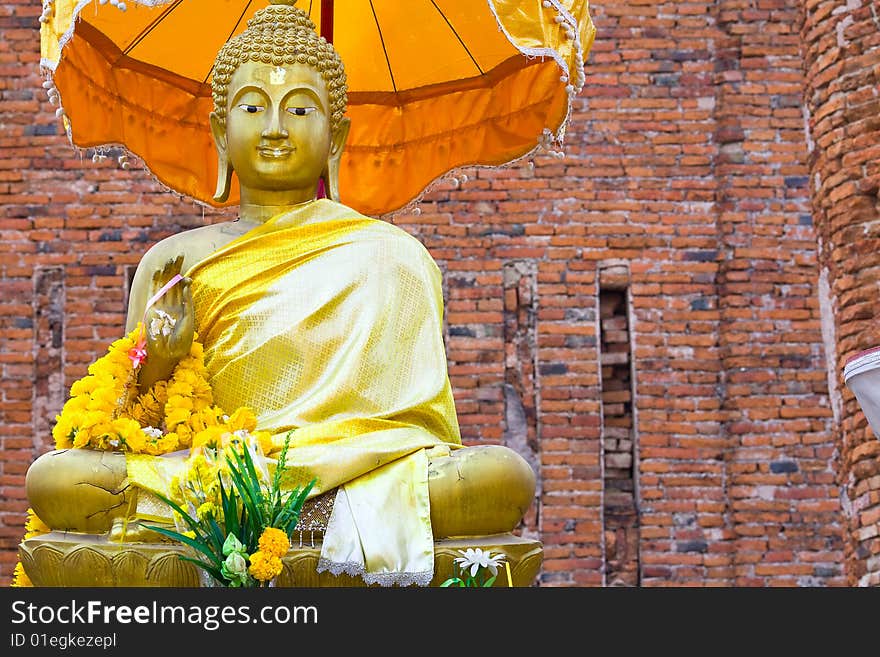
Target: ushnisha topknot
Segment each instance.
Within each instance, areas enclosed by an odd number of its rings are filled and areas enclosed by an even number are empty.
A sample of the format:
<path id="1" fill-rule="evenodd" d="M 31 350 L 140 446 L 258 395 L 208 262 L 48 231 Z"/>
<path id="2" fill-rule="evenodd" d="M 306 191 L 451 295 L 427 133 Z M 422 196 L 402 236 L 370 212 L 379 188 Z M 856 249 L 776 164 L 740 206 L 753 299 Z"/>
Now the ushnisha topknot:
<path id="1" fill-rule="evenodd" d="M 256 12 L 243 32 L 229 40 L 220 50 L 215 60 L 212 94 L 214 103 L 214 111 L 225 126 L 228 85 L 235 70 L 242 64 L 249 61 L 259 62 L 280 66 L 297 63 L 308 64 L 318 71 L 327 85 L 330 101 L 330 116 L 331 128 L 335 129 L 345 114 L 347 102 L 346 77 L 341 59 L 333 46 L 316 33 L 314 24 L 303 11 L 293 6 L 296 0 L 275 0 L 272 4 Z"/>

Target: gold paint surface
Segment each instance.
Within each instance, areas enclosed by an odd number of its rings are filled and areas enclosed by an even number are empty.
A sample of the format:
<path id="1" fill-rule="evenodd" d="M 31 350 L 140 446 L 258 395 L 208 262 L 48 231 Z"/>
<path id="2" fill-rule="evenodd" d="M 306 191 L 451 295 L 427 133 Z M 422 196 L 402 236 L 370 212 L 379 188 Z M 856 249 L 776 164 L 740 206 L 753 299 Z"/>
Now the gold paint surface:
<path id="1" fill-rule="evenodd" d="M 178 558 L 186 553 L 182 547 L 165 544 L 115 544 L 101 537 L 61 532 L 53 532 L 21 542 L 19 557 L 28 576 L 37 587 L 197 587 L 202 585 L 202 577 L 195 566 Z M 439 540 L 434 542 L 435 574 L 429 586 L 437 586 L 455 574 L 453 561 L 464 549 L 477 548 L 496 554 L 502 554 L 509 563 L 514 587 L 527 587 L 533 584 L 542 564 L 543 550 L 540 542 L 519 537 L 509 533 L 476 538 Z M 362 579 L 343 574 L 335 576 L 327 572 L 318 573 L 316 569 L 321 550 L 321 542 L 301 546 L 295 544 L 283 559 L 284 569 L 277 579 L 277 587 L 366 587 Z M 508 587 L 505 571 L 499 571 L 494 587 Z"/>

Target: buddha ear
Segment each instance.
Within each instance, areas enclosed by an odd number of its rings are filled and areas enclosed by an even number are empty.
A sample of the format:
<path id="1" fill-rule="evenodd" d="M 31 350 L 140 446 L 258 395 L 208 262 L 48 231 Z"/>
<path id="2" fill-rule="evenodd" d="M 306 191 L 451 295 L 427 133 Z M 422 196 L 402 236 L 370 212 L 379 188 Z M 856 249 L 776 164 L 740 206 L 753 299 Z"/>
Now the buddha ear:
<path id="1" fill-rule="evenodd" d="M 338 124 L 331 134 L 331 143 L 327 163 L 322 174 L 326 196 L 331 200 L 339 202 L 339 183 L 338 179 L 340 162 L 344 147 L 350 128 L 350 120 L 347 116 L 340 120 Z"/>
<path id="2" fill-rule="evenodd" d="M 215 112 L 211 112 L 210 117 L 211 129 L 218 157 L 217 187 L 213 197 L 215 201 L 222 203 L 227 200 L 230 192 L 232 171 L 233 170 L 228 158 L 227 151 L 227 142 L 225 130 L 225 124 Z"/>

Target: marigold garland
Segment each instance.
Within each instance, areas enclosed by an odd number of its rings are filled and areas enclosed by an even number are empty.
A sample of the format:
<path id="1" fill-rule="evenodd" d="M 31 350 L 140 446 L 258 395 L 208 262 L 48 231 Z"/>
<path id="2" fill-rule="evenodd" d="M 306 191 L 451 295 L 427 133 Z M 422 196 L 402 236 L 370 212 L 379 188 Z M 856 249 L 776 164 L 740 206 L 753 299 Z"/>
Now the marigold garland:
<path id="1" fill-rule="evenodd" d="M 36 515 L 32 508 L 28 508 L 26 521 L 24 539 L 27 539 L 47 533 L 52 530 Z M 33 583 L 25 572 L 21 561 L 18 561 L 14 569 L 12 587 L 33 587 Z"/>
<path id="2" fill-rule="evenodd" d="M 137 393 L 137 367 L 133 365 L 128 353 L 136 344 L 142 328 L 139 324 L 130 334 L 112 343 L 106 354 L 89 366 L 87 375 L 73 384 L 70 398 L 65 404 L 52 432 L 58 449 L 87 447 L 97 449 L 158 455 L 185 448 L 219 444 L 223 435 L 240 430 L 255 431 L 256 419 L 250 409 L 237 409 L 230 418 L 220 407 L 213 405 L 213 397 L 204 363 L 203 347 L 195 334 L 189 354 L 179 361 L 168 381 L 157 381 L 148 392 Z"/>

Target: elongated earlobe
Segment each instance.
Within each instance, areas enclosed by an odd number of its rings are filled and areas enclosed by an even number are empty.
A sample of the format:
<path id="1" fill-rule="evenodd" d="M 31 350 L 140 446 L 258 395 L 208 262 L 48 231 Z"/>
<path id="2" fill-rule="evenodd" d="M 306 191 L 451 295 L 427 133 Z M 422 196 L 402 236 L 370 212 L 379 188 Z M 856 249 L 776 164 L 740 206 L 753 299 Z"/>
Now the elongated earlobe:
<path id="1" fill-rule="evenodd" d="M 341 158 L 350 127 L 350 118 L 344 117 L 340 121 L 331 138 L 331 147 L 327 162 L 321 177 L 324 181 L 325 194 L 331 200 L 339 202 L 340 198 L 339 191 L 339 171 Z"/>
<path id="2" fill-rule="evenodd" d="M 210 122 L 218 158 L 217 185 L 213 198 L 216 202 L 221 203 L 226 201 L 229 196 L 231 185 L 231 178 L 233 169 L 227 155 L 226 150 L 225 124 L 220 119 L 213 111 L 210 115 Z"/>
<path id="3" fill-rule="evenodd" d="M 216 202 L 221 203 L 226 201 L 229 196 L 231 184 L 232 168 L 225 155 L 218 153 L 218 163 L 217 186 L 213 198 Z"/>
<path id="4" fill-rule="evenodd" d="M 338 163 L 338 159 L 335 163 L 329 158 L 327 165 L 321 175 L 323 182 L 324 193 L 327 198 L 334 201 L 339 202 Z"/>

